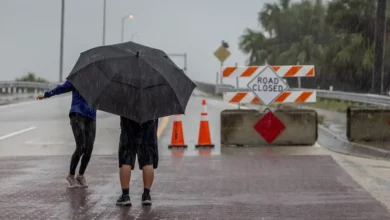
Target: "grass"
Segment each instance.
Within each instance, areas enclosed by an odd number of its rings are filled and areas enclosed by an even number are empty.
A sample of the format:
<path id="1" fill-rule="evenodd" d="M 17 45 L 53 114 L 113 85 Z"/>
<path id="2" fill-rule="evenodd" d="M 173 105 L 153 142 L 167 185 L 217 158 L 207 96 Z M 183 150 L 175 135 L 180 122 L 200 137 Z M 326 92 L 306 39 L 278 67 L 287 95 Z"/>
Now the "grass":
<path id="1" fill-rule="evenodd" d="M 303 106 L 311 107 L 316 108 L 331 110 L 338 111 L 345 111 L 348 107 L 349 105 L 353 105 L 353 103 L 347 102 L 341 100 L 337 100 L 327 99 L 318 98 L 316 102 L 317 103 L 302 103 Z"/>
<path id="2" fill-rule="evenodd" d="M 367 104 L 348 101 L 339 100 L 329 99 L 317 98 L 317 102 L 315 103 L 302 103 L 303 107 L 304 106 L 315 108 L 330 110 L 344 112 L 349 107 L 347 106 L 356 105 L 354 106 L 358 105 L 367 106 Z"/>
<path id="3" fill-rule="evenodd" d="M 295 103 L 277 103 L 271 104 L 271 108 L 272 107 L 279 109 L 284 109 L 299 108 L 299 106 L 302 106 L 310 108 L 327 109 L 325 110 L 339 111 L 343 112 L 344 111 L 349 107 L 347 106 L 356 105 L 367 105 L 363 103 L 358 103 L 345 101 L 339 100 L 333 100 L 329 99 L 317 98 L 317 99 L 316 103 L 299 103 L 301 104 Z"/>

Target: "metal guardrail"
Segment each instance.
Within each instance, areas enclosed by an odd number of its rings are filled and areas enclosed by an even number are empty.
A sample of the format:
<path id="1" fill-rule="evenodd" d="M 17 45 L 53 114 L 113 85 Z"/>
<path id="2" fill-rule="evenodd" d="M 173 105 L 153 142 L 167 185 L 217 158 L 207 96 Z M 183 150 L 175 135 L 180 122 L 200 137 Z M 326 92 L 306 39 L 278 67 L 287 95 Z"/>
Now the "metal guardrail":
<path id="1" fill-rule="evenodd" d="M 321 98 L 335 99 L 349 101 L 365 103 L 370 104 L 386 106 L 390 105 L 390 98 L 389 96 L 381 95 L 369 94 L 357 93 L 353 93 L 337 91 L 320 90 L 316 90 L 317 92 L 317 96 Z"/>
<path id="2" fill-rule="evenodd" d="M 358 93 L 354 93 L 338 91 L 320 90 L 315 90 L 317 97 L 321 98 L 332 99 L 347 101 L 357 102 L 371 104 L 375 105 L 388 106 L 390 105 L 390 97 L 383 95 L 368 94 Z M 218 89 L 214 84 L 199 82 L 195 82 L 198 86 L 201 91 L 203 87 L 205 88 L 209 88 L 214 85 L 214 91 L 217 91 L 217 93 L 227 92 L 234 91 L 238 91 L 234 86 L 228 85 L 218 86 Z M 251 91 L 247 88 L 240 88 L 239 91 Z M 290 88 L 290 90 L 298 90 L 298 89 Z M 301 91 L 306 89 L 299 89 Z M 207 90 L 203 92 L 208 92 Z M 207 89 L 210 90 L 212 89 Z M 309 90 L 312 91 L 314 90 Z"/>
<path id="3" fill-rule="evenodd" d="M 316 90 L 317 94 L 317 97 L 322 98 L 341 100 L 357 102 L 372 104 L 377 105 L 381 105 L 385 106 L 390 105 L 390 98 L 389 96 L 369 94 L 355 93 L 344 92 L 338 91 L 320 90 Z M 15 87 L 20 88 L 41 89 L 45 90 L 54 88 L 55 86 L 59 84 L 58 82 L 42 83 L 29 82 L 13 81 L 0 81 L 0 89 L 5 88 L 11 88 Z M 220 93 L 228 91 L 234 91 L 234 86 L 228 85 L 218 86 L 218 92 L 216 89 L 216 85 L 214 84 L 194 81 L 197 85 L 200 90 L 207 93 L 213 94 L 217 92 Z M 240 90 L 244 91 L 245 89 Z"/>
<path id="4" fill-rule="evenodd" d="M 28 82 L 19 81 L 0 81 L 0 89 L 5 88 L 15 88 L 13 87 L 20 88 L 39 89 L 47 90 L 48 89 L 54 88 L 58 83 L 49 82 L 49 83 Z"/>

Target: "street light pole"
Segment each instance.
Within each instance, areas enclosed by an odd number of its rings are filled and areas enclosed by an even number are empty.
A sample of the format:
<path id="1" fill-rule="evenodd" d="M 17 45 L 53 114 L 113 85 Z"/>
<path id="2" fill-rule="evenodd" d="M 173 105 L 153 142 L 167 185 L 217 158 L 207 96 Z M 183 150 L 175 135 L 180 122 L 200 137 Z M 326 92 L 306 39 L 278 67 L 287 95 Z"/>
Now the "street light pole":
<path id="1" fill-rule="evenodd" d="M 375 50 L 374 48 L 375 53 L 374 60 L 374 67 L 372 79 L 371 89 L 371 93 L 378 93 L 383 94 L 384 90 L 383 86 L 384 74 L 383 70 L 384 68 L 384 51 L 385 45 L 386 23 L 386 11 L 387 5 L 386 7 L 387 0 L 377 0 L 376 18 L 375 27 L 375 39 L 374 44 Z"/>
<path id="2" fill-rule="evenodd" d="M 121 29 L 121 42 L 123 42 L 124 36 L 124 23 L 125 19 L 129 18 L 130 19 L 134 18 L 133 17 L 133 15 L 130 15 L 126 16 L 122 18 Z"/>
<path id="3" fill-rule="evenodd" d="M 59 71 L 59 82 L 62 82 L 63 72 L 63 54 L 64 36 L 64 22 L 65 4 L 65 0 L 62 0 L 61 9 L 61 27 L 60 44 L 60 53 L 59 60 L 60 58 Z"/>
<path id="4" fill-rule="evenodd" d="M 103 30 L 102 39 L 102 43 L 103 47 L 105 45 L 105 41 L 106 27 L 106 0 L 104 0 L 103 5 Z"/>
<path id="5" fill-rule="evenodd" d="M 121 42 L 123 42 L 124 34 L 124 21 L 126 18 L 125 16 L 123 19 L 122 17 L 121 31 Z"/>
<path id="6" fill-rule="evenodd" d="M 184 70 L 186 73 L 187 69 L 187 53 L 184 53 Z"/>

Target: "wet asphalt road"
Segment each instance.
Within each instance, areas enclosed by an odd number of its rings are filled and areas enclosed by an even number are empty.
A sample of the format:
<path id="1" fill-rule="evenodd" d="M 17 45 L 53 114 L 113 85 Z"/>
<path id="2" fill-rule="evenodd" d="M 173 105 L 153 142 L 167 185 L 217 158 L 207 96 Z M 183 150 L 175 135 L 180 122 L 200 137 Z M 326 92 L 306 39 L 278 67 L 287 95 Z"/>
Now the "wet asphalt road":
<path id="1" fill-rule="evenodd" d="M 67 189 L 65 183 L 70 157 L 74 149 L 74 142 L 69 123 L 68 114 L 70 97 L 66 96 L 47 100 L 0 108 L 0 219 L 265 219 L 289 219 L 293 220 L 312 219 L 390 219 L 390 215 L 386 208 L 390 190 L 386 188 L 386 175 L 370 167 L 378 165 L 376 161 L 361 161 L 357 159 L 333 154 L 320 147 L 257 149 L 259 148 L 221 150 L 219 143 L 219 112 L 225 108 L 233 108 L 213 99 L 207 99 L 212 139 L 216 149 L 199 151 L 193 148 L 197 141 L 201 107 L 201 97 L 193 97 L 187 108 L 187 113 L 183 120 L 185 139 L 189 149 L 182 151 L 178 150 L 172 151 L 168 150 L 172 126 L 170 121 L 163 119 L 160 124 L 161 135 L 159 139 L 160 164 L 156 172 L 156 180 L 152 190 L 153 204 L 152 208 L 142 208 L 139 203 L 142 190 L 141 173 L 137 169 L 132 176 L 131 191 L 133 207 L 127 208 L 115 207 L 115 201 L 120 192 L 118 177 L 118 166 L 116 158 L 119 133 L 119 117 L 99 112 L 97 137 L 92 159 L 85 175 L 91 187 L 85 189 Z M 381 169 L 389 167 L 389 164 L 382 164 Z"/>

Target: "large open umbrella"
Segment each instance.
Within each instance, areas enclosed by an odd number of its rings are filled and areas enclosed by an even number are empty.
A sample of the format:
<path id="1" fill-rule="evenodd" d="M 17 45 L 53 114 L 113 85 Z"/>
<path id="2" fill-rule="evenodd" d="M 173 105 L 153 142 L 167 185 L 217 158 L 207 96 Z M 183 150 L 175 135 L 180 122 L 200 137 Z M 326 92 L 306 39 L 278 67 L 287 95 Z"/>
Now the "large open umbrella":
<path id="1" fill-rule="evenodd" d="M 122 116 L 133 120 L 140 123 L 153 119 L 176 114 L 184 114 L 189 99 L 196 86 L 176 64 L 163 51 L 132 42 L 126 42 L 124 43 L 97 47 L 86 51 L 82 53 L 71 72 L 67 78 L 89 104 L 93 108 Z"/>

